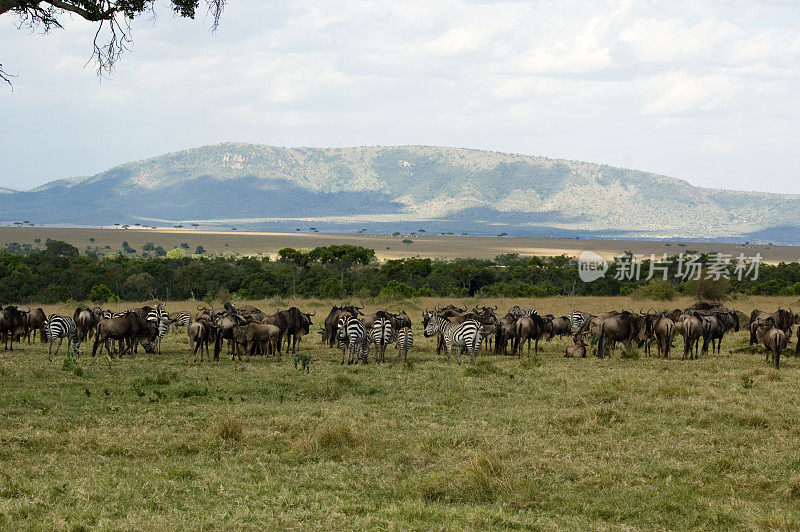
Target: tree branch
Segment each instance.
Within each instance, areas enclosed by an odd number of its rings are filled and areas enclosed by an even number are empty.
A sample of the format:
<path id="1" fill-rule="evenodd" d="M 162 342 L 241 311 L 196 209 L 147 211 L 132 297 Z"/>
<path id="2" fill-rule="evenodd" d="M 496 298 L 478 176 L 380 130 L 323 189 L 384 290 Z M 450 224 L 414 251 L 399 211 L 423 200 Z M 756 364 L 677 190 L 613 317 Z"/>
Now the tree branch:
<path id="1" fill-rule="evenodd" d="M 89 62 L 96 61 L 98 76 L 112 72 L 115 64 L 122 54 L 129 49 L 128 45 L 132 43 L 130 21 L 148 9 L 152 10 L 155 0 L 0 0 L 0 15 L 9 12 L 17 16 L 19 20 L 19 28 L 26 27 L 32 29 L 41 28 L 44 34 L 53 28 L 63 28 L 57 17 L 66 12 L 73 13 L 88 21 L 99 23 L 93 41 L 93 50 Z M 200 0 L 168 0 L 175 12 L 181 17 L 194 18 Z M 204 0 L 212 19 L 212 32 L 217 29 L 226 0 Z M 10 84 L 10 78 L 15 76 L 3 71 L 0 64 L 0 80 Z"/>
<path id="2" fill-rule="evenodd" d="M 75 13 L 87 20 L 93 22 L 109 20 L 114 16 L 117 11 L 116 7 L 112 6 L 105 10 L 95 12 L 87 10 L 77 5 L 61 0 L 42 0 L 45 2 L 54 6 L 54 7 Z"/>
<path id="3" fill-rule="evenodd" d="M 5 81 L 10 86 L 11 86 L 13 92 L 13 85 L 11 82 L 10 78 L 15 77 L 17 76 L 8 73 L 3 70 L 3 66 L 4 65 L 0 64 L 0 80 Z"/>

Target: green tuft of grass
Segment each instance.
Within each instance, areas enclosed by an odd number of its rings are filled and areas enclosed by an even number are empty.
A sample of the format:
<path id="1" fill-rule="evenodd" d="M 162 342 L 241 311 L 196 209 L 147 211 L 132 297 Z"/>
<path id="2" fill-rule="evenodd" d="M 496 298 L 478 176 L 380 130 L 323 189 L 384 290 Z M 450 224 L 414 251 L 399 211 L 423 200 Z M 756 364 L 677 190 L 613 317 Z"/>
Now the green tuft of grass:
<path id="1" fill-rule="evenodd" d="M 227 416 L 216 421 L 211 428 L 211 433 L 214 438 L 225 441 L 238 442 L 242 442 L 243 426 L 240 420 L 233 416 Z"/>

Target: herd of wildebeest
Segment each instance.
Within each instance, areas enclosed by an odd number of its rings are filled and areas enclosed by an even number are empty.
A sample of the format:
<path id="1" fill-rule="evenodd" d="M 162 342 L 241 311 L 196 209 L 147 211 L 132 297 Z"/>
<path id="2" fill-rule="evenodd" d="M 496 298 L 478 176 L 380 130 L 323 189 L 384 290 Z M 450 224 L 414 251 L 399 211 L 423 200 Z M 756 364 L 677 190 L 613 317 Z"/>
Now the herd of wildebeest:
<path id="1" fill-rule="evenodd" d="M 583 358 L 589 350 L 596 357 L 610 356 L 620 344 L 627 350 L 644 349 L 645 355 L 652 356 L 652 343 L 656 346 L 656 356 L 668 358 L 678 336 L 683 338 L 682 359 L 695 359 L 701 354 L 719 352 L 723 338 L 729 333 L 739 331 L 741 322 L 747 322 L 751 344 L 762 344 L 775 367 L 779 368 L 781 355 L 791 338 L 793 324 L 800 324 L 800 314 L 781 308 L 774 312 L 755 310 L 749 316 L 714 302 L 698 302 L 690 307 L 668 311 L 610 311 L 598 315 L 577 311 L 561 317 L 513 307 L 503 316 L 497 314 L 497 307 L 460 308 L 452 305 L 425 310 L 421 315 L 424 337 L 437 337 L 437 355 L 445 350 L 448 362 L 454 353 L 460 363 L 462 354 L 469 354 L 472 364 L 481 352 L 521 356 L 525 347 L 538 353 L 538 341 L 568 336 L 574 341 L 565 348 L 565 357 Z M 163 303 L 119 312 L 99 308 L 78 307 L 72 316 L 46 315 L 41 308 L 31 309 L 11 305 L 0 308 L 0 339 L 7 351 L 22 340 L 48 342 L 50 355 L 57 339 L 56 354 L 65 338 L 68 350 L 78 348 L 82 342 L 92 341 L 92 356 L 104 350 L 111 356 L 137 353 L 139 343 L 147 353 L 160 352 L 161 340 L 172 329 L 185 328 L 189 341 L 189 359 L 211 359 L 210 345 L 216 361 L 226 346 L 229 357 L 248 360 L 253 355 L 274 356 L 280 362 L 283 346 L 294 354 L 301 339 L 311 331 L 313 314 L 294 307 L 267 315 L 254 306 L 228 303 L 218 308 L 197 307 L 197 312 L 167 312 Z M 375 362 L 384 362 L 386 347 L 394 343 L 400 359 L 404 361 L 413 344 L 412 320 L 404 311 L 395 313 L 384 310 L 365 315 L 363 307 L 344 305 L 332 307 L 319 332 L 325 346 L 342 349 L 342 363 L 367 363 L 373 346 Z"/>

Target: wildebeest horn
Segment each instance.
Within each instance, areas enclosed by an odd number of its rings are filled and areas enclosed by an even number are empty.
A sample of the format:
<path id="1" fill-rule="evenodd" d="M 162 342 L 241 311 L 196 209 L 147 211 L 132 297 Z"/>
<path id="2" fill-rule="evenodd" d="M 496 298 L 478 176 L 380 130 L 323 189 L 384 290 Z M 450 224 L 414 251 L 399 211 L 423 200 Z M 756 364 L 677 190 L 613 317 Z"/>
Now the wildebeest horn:
<path id="1" fill-rule="evenodd" d="M 315 310 L 313 313 L 307 314 L 310 316 L 315 316 L 316 312 Z"/>
<path id="2" fill-rule="evenodd" d="M 496 304 L 493 309 L 491 309 L 496 311 L 498 308 L 498 307 Z"/>

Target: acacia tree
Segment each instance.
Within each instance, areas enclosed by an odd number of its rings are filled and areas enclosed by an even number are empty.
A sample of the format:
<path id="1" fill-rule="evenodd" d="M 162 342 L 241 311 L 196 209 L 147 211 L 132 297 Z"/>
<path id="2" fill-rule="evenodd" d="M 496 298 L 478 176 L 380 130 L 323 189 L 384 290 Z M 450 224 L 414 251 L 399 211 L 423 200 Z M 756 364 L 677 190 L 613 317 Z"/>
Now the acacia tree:
<path id="1" fill-rule="evenodd" d="M 37 29 L 45 33 L 54 28 L 61 29 L 69 14 L 75 14 L 86 20 L 97 24 L 93 45 L 91 60 L 96 64 L 98 75 L 111 74 L 115 64 L 124 51 L 128 50 L 132 40 L 130 21 L 148 11 L 153 12 L 155 0 L 0 0 L 0 15 L 8 14 L 17 17 L 20 28 Z M 200 0 L 167 0 L 177 16 L 194 19 L 200 5 Z M 216 29 L 226 0 L 204 0 L 212 17 L 212 30 Z M 3 70 L 3 66 L 0 62 L 0 78 L 10 84 L 10 78 L 14 76 Z"/>

